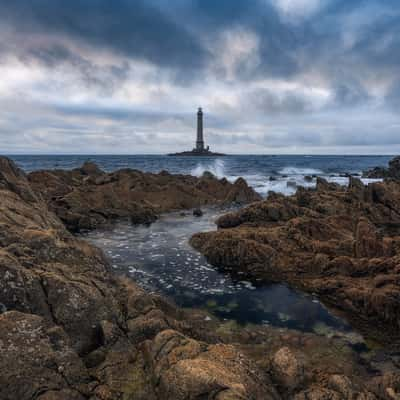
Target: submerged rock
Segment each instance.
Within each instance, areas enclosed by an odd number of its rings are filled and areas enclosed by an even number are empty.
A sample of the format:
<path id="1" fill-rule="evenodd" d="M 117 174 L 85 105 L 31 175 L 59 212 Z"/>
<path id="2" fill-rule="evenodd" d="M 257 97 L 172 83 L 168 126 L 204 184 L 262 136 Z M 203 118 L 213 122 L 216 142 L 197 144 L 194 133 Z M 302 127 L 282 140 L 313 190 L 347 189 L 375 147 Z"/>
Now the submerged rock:
<path id="1" fill-rule="evenodd" d="M 197 217 L 199 217 L 203 216 L 203 211 L 199 208 L 195 208 L 193 211 L 193 215 Z"/>

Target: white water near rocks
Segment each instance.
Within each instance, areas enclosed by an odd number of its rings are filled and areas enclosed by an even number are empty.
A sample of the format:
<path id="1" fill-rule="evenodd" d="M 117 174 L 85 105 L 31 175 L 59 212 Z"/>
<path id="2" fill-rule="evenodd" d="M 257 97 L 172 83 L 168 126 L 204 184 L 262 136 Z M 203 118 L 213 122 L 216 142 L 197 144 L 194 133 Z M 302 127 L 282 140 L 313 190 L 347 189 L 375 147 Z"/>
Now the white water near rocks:
<path id="1" fill-rule="evenodd" d="M 299 186 L 309 188 L 315 187 L 316 183 L 316 177 L 318 176 L 323 178 L 330 182 L 337 183 L 344 186 L 348 184 L 350 178 L 342 173 L 327 173 L 320 169 L 303 167 L 287 166 L 282 168 L 277 171 L 268 171 L 268 173 L 263 173 L 235 175 L 230 175 L 229 170 L 226 166 L 224 159 L 207 160 L 208 162 L 201 161 L 190 171 L 191 175 L 201 177 L 207 170 L 219 178 L 226 177 L 231 183 L 242 176 L 248 183 L 252 187 L 263 196 L 267 195 L 269 191 L 272 191 L 288 195 L 294 194 Z M 360 178 L 366 185 L 371 182 L 381 181 L 379 179 L 372 179 Z M 361 171 L 357 172 L 352 172 L 354 176 L 361 178 Z"/>

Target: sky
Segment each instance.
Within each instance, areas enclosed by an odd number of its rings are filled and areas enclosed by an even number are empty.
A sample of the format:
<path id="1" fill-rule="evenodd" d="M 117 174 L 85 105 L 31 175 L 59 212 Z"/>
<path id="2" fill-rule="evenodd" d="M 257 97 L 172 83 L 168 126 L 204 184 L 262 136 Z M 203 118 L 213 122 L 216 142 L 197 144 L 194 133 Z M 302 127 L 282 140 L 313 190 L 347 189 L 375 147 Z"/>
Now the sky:
<path id="1" fill-rule="evenodd" d="M 400 154 L 400 0 L 11 0 L 0 0 L 0 154 L 155 154 L 187 150 L 194 147 L 197 109 L 200 105 L 204 110 L 205 140 L 212 150 L 235 154 Z"/>

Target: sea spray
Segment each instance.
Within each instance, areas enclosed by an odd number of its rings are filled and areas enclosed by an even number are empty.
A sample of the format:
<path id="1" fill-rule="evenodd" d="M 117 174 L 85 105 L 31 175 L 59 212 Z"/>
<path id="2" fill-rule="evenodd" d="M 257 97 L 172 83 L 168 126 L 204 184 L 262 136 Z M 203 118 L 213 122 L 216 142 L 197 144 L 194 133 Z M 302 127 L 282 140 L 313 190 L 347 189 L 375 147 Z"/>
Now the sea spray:
<path id="1" fill-rule="evenodd" d="M 225 164 L 223 160 L 221 159 L 217 159 L 212 162 L 208 163 L 201 163 L 203 162 L 198 163 L 196 167 L 192 169 L 191 174 L 198 177 L 203 176 L 204 172 L 208 171 L 219 178 L 221 178 L 225 176 Z"/>

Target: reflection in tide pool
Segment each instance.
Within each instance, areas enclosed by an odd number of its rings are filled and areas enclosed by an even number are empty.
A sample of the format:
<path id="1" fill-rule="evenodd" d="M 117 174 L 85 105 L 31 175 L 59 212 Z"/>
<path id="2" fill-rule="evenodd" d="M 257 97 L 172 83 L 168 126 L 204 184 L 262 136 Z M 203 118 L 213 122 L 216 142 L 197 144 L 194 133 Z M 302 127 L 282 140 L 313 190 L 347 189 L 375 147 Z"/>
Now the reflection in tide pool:
<path id="1" fill-rule="evenodd" d="M 127 222 L 120 222 L 110 230 L 89 232 L 85 236 L 88 240 L 104 250 L 110 259 L 116 272 L 130 276 L 144 288 L 169 296 L 180 306 L 185 307 L 207 308 L 213 314 L 221 318 L 233 319 L 242 324 L 253 323 L 299 329 L 305 331 L 313 331 L 319 334 L 344 336 L 357 343 L 360 339 L 345 322 L 335 317 L 316 299 L 280 284 L 273 284 L 257 288 L 247 281 L 218 271 L 207 262 L 204 257 L 192 248 L 188 241 L 193 233 L 215 229 L 214 219 L 222 212 L 208 208 L 200 219 L 188 214 L 173 213 L 162 216 L 159 220 L 150 226 L 133 226 Z"/>

